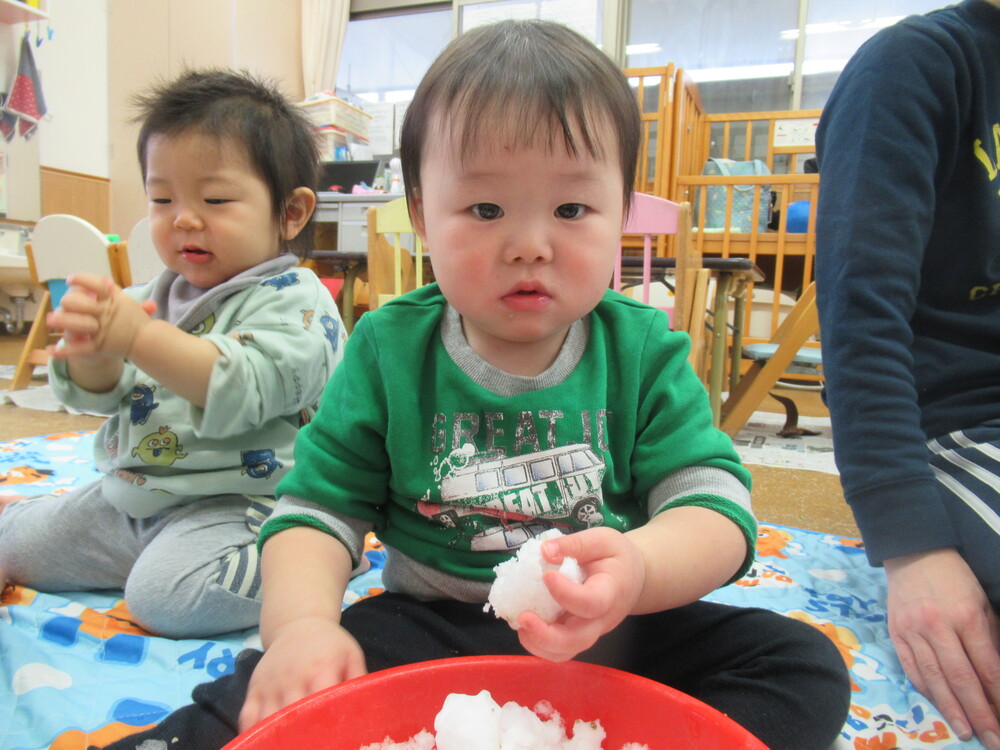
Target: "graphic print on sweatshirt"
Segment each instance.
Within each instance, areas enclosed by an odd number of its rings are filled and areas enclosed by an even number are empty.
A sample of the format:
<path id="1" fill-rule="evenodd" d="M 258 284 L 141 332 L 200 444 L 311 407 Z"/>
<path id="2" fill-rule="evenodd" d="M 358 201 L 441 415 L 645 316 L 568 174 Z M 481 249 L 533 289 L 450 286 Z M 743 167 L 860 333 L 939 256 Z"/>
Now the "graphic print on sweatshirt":
<path id="1" fill-rule="evenodd" d="M 452 451 L 438 466 L 440 504 L 423 500 L 417 502 L 417 511 L 443 526 L 459 529 L 473 551 L 508 551 L 550 528 L 558 527 L 566 533 L 602 524 L 604 460 L 588 444 L 579 443 L 509 457 L 500 452 L 477 452 L 472 442 Z"/>

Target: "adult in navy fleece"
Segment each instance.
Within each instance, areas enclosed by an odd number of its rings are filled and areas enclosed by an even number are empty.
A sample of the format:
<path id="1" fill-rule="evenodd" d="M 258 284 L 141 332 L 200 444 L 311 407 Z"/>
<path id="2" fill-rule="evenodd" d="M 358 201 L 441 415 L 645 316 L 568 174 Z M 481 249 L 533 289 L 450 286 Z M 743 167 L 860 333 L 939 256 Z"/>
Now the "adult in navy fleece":
<path id="1" fill-rule="evenodd" d="M 863 44 L 839 79 L 821 119 L 816 141 L 822 181 L 818 215 L 817 282 L 828 402 L 843 485 L 873 564 L 884 564 L 888 577 L 889 630 L 909 678 L 942 712 L 961 739 L 977 735 L 988 748 L 1000 748 L 1000 729 L 993 706 L 1000 706 L 997 611 L 1000 602 L 1000 234 L 1000 0 L 966 0 L 956 6 L 906 19 Z"/>

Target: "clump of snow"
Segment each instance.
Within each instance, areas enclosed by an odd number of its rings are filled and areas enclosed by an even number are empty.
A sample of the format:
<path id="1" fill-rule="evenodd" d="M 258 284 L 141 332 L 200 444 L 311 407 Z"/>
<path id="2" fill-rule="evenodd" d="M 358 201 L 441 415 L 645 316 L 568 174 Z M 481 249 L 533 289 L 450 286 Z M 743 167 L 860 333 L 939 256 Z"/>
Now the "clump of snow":
<path id="1" fill-rule="evenodd" d="M 489 691 L 484 690 L 476 695 L 449 693 L 434 721 L 435 735 L 424 730 L 408 740 L 397 744 L 387 737 L 384 742 L 364 746 L 361 750 L 602 750 L 606 733 L 599 721 L 578 720 L 574 723 L 571 736 L 567 736 L 561 715 L 546 701 L 539 702 L 533 710 L 514 702 L 507 702 L 501 707 L 493 699 Z M 620 750 L 649 750 L 647 745 L 628 742 Z"/>
<path id="2" fill-rule="evenodd" d="M 545 541 L 563 536 L 558 529 L 551 529 L 527 541 L 519 549 L 516 556 L 495 566 L 496 578 L 491 587 L 484 611 L 494 610 L 496 616 L 505 619 L 516 631 L 518 614 L 525 611 L 533 611 L 548 623 L 555 621 L 564 610 L 550 594 L 542 579 L 543 573 L 549 570 L 556 570 L 578 584 L 583 581 L 583 574 L 576 560 L 568 557 L 558 566 L 545 561 L 541 552 L 541 546 Z"/>
<path id="3" fill-rule="evenodd" d="M 387 736 L 384 741 L 363 746 L 360 750 L 435 750 L 435 738 L 433 734 L 427 730 L 423 730 L 411 738 L 402 742 L 394 742 Z"/>
<path id="4" fill-rule="evenodd" d="M 434 725 L 438 750 L 450 748 L 460 748 L 464 750 L 494 750 L 498 747 L 501 725 L 501 708 L 495 702 L 488 691 L 484 690 L 476 695 L 452 694 L 447 696 L 441 709 L 435 718 Z"/>

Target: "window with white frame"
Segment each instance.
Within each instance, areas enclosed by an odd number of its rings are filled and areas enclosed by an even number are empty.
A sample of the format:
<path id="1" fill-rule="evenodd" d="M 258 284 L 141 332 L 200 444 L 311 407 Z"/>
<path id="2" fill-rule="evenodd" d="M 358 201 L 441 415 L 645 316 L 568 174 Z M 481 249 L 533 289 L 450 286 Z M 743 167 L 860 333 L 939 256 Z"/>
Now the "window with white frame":
<path id="1" fill-rule="evenodd" d="M 801 108 L 822 108 L 843 67 L 858 47 L 879 30 L 895 23 L 909 15 L 925 13 L 946 6 L 945 0 L 812 0 L 809 4 L 805 30 L 805 41 L 802 68 L 802 84 Z"/>
<path id="2" fill-rule="evenodd" d="M 630 0 L 626 54 L 628 67 L 658 66 L 671 62 L 687 71 L 697 83 L 707 113 L 777 110 L 822 107 L 844 65 L 862 43 L 877 31 L 907 16 L 946 6 L 948 0 Z"/>
<path id="3" fill-rule="evenodd" d="M 697 83 L 706 111 L 755 111 L 788 108 L 788 80 L 794 69 L 795 41 L 781 38 L 781 31 L 797 27 L 799 0 L 675 0 L 632 0 L 627 49 L 627 67 L 662 65 L 670 62 L 685 69 Z"/>
<path id="4" fill-rule="evenodd" d="M 426 0 L 352 0 L 352 13 L 338 67 L 336 94 L 370 112 L 382 137 L 370 139 L 372 155 L 386 156 L 398 148 L 398 133 L 406 103 L 411 100 L 416 87 L 431 63 L 456 33 L 500 20 L 515 18 L 538 18 L 564 23 L 601 45 L 605 3 L 619 0 L 451 0 L 443 3 Z"/>
<path id="5" fill-rule="evenodd" d="M 427 68 L 457 31 L 463 31 L 500 20 L 516 18 L 536 18 L 556 21 L 570 26 L 600 46 L 602 42 L 603 17 L 605 0 L 451 0 L 451 3 L 399 2 L 389 10 L 355 13 L 349 23 L 338 69 L 337 94 L 354 103 L 392 103 L 408 101 Z M 383 2 L 356 2 L 351 8 L 383 7 Z"/>
<path id="6" fill-rule="evenodd" d="M 338 70 L 337 93 L 353 103 L 388 104 L 408 101 L 428 66 L 456 33 L 498 20 L 510 18 L 542 18 L 567 24 L 609 51 L 628 67 L 661 66 L 671 62 L 687 71 L 697 82 L 706 112 L 726 112 L 821 108 L 848 58 L 874 33 L 908 15 L 946 6 L 945 0 L 352 0 L 352 13 Z"/>
<path id="7" fill-rule="evenodd" d="M 453 18 L 451 8 L 387 15 L 356 19 L 349 22 L 338 68 L 337 83 L 337 94 L 353 103 L 393 103 L 410 101 L 417 85 L 432 62 L 452 38 Z"/>

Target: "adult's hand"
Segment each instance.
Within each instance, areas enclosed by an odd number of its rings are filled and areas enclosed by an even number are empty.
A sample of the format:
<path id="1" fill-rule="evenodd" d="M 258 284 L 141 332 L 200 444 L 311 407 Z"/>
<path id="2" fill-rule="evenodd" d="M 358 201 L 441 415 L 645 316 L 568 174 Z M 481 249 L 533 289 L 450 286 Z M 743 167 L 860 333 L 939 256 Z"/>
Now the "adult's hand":
<path id="1" fill-rule="evenodd" d="M 1000 750 L 1000 726 L 996 713 L 1000 703 L 1000 629 L 997 616 L 977 579 L 957 550 L 947 548 L 889 559 L 884 563 L 888 578 L 888 601 L 889 631 L 906 674 L 921 693 L 934 704 L 962 740 L 970 740 L 974 733 L 989 750 Z"/>

